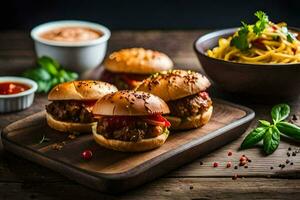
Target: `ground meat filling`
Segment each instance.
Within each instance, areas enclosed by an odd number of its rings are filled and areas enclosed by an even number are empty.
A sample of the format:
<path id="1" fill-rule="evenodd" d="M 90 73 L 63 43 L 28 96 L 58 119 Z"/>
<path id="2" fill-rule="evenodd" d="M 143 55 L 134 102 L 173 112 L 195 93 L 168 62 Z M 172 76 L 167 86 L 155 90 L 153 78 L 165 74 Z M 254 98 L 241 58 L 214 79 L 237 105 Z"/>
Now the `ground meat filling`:
<path id="1" fill-rule="evenodd" d="M 148 77 L 148 75 L 134 74 L 118 73 L 114 73 L 107 70 L 104 70 L 101 75 L 100 78 L 100 80 L 110 83 L 116 86 L 119 90 L 123 90 L 134 89 L 139 81 L 141 81 L 146 78 Z"/>
<path id="2" fill-rule="evenodd" d="M 70 122 L 83 123 L 88 123 L 93 122 L 93 117 L 92 113 L 88 110 L 84 103 L 85 102 L 77 101 L 72 101 L 64 100 L 62 101 L 54 101 L 50 104 L 46 106 L 46 111 L 52 115 L 55 119 L 62 121 Z"/>
<path id="3" fill-rule="evenodd" d="M 185 118 L 191 116 L 199 115 L 208 110 L 208 109 L 212 104 L 212 102 L 210 98 L 206 92 L 202 92 L 194 95 L 189 96 L 176 100 L 167 102 L 168 106 L 169 106 L 171 115 L 176 116 L 181 118 Z"/>
<path id="4" fill-rule="evenodd" d="M 124 141 L 137 142 L 143 139 L 152 138 L 156 137 L 164 133 L 165 128 L 161 126 L 157 126 L 149 124 L 144 121 L 136 119 L 128 120 L 124 120 L 117 117 L 115 117 L 119 119 L 114 119 L 114 117 L 110 118 L 102 117 L 104 118 L 99 119 L 97 129 L 97 133 L 102 135 L 106 138 L 108 139 L 112 139 Z M 115 121 L 113 123 L 112 120 L 114 120 Z"/>

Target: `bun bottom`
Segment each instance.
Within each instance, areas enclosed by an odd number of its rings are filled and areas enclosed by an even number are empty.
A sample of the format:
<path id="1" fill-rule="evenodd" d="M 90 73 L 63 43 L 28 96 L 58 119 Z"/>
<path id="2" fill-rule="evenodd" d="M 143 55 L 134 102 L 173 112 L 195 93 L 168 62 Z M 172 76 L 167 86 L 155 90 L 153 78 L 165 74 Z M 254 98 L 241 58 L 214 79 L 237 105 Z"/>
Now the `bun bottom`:
<path id="1" fill-rule="evenodd" d="M 146 139 L 136 142 L 120 141 L 122 140 L 108 139 L 106 138 L 100 134 L 97 133 L 97 127 L 95 124 L 92 128 L 93 132 L 94 140 L 100 145 L 106 148 L 118 151 L 125 152 L 140 152 L 149 150 L 157 148 L 163 145 L 165 142 L 169 134 L 169 132 L 166 128 L 165 132 L 158 136 L 154 138 Z"/>
<path id="2" fill-rule="evenodd" d="M 96 122 L 88 123 L 81 123 L 65 122 L 54 119 L 52 115 L 48 113 L 46 113 L 46 118 L 48 125 L 52 128 L 61 132 L 76 133 L 74 132 L 85 133 L 91 133 L 92 129 L 92 126 L 97 123 Z"/>
<path id="3" fill-rule="evenodd" d="M 202 114 L 197 115 L 195 116 L 189 117 L 184 120 L 180 119 L 182 118 L 171 116 L 166 116 L 166 117 L 171 124 L 171 129 L 174 130 L 184 130 L 196 128 L 202 127 L 203 125 L 207 124 L 211 117 L 213 110 L 213 106 L 210 106 L 208 110 Z"/>

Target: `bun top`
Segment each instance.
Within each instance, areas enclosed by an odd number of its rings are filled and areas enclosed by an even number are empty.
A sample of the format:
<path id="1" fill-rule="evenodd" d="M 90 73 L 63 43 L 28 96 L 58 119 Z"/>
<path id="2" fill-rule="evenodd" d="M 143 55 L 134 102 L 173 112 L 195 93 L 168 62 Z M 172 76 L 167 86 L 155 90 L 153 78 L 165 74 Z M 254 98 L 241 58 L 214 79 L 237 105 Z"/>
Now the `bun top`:
<path id="1" fill-rule="evenodd" d="M 179 70 L 168 70 L 170 71 L 165 71 L 157 73 L 142 81 L 142 83 L 137 86 L 136 90 L 148 92 L 160 97 L 165 101 L 175 100 L 204 91 L 210 86 L 209 80 L 204 76 L 199 73 L 191 71 Z"/>
<path id="2" fill-rule="evenodd" d="M 57 85 L 52 89 L 48 95 L 48 100 L 52 101 L 55 100 L 97 100 L 107 94 L 112 93 L 117 91 L 117 89 L 115 86 L 105 82 L 89 80 L 83 80 L 81 81 L 74 81 L 63 83 Z"/>
<path id="3" fill-rule="evenodd" d="M 142 49 L 144 48 L 131 48 L 129 49 L 123 49 L 119 51 L 113 52 L 104 62 L 104 66 L 108 71 L 122 73 L 148 74 L 149 74 L 165 70 L 173 69 L 173 63 L 171 59 L 165 54 L 157 51 Z"/>
<path id="4" fill-rule="evenodd" d="M 155 114 L 159 113 L 160 114 L 166 114 L 170 112 L 168 106 L 163 100 L 158 97 L 148 93 L 140 91 L 136 91 L 122 90 L 123 91 L 118 91 L 112 94 L 105 95 L 105 96 L 97 101 L 92 110 L 93 114 L 112 116 L 139 116 Z"/>

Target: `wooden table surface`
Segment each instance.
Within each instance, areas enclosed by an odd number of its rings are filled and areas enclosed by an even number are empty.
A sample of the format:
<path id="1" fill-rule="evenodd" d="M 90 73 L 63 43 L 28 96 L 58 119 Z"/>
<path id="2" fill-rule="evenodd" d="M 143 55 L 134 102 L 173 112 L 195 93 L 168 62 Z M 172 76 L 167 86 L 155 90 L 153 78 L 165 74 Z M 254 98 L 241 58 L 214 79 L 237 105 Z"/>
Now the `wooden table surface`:
<path id="1" fill-rule="evenodd" d="M 226 94 L 221 93 L 213 88 L 213 96 L 221 97 L 252 108 L 256 113 L 256 117 L 247 132 L 237 140 L 203 157 L 199 157 L 197 160 L 170 173 L 161 178 L 121 195 L 111 195 L 103 194 L 80 185 L 63 177 L 55 172 L 15 156 L 3 150 L 0 141 L 0 199 L 110 199 L 217 199 L 241 199 L 245 198 L 256 199 L 299 199 L 300 191 L 300 155 L 287 157 L 287 151 L 290 146 L 293 150 L 299 148 L 299 144 L 283 138 L 278 150 L 270 156 L 265 156 L 259 147 L 241 151 L 237 150 L 246 133 L 257 124 L 257 119 L 268 118 L 272 105 L 254 103 L 247 101 L 234 99 Z M 174 61 L 177 67 L 201 70 L 200 65 L 193 51 L 192 45 L 194 40 L 205 31 L 114 31 L 109 44 L 109 51 L 129 47 L 142 47 L 160 50 L 168 54 Z M 17 75 L 24 70 L 33 66 L 35 57 L 32 43 L 28 32 L 12 31 L 0 32 L 0 75 Z M 0 125 L 1 129 L 10 123 L 41 110 L 47 102 L 46 95 L 37 95 L 31 108 L 20 112 L 0 115 Z M 287 103 L 291 104 L 292 114 L 300 116 L 300 96 Z M 248 168 L 241 167 L 234 169 L 239 159 L 244 154 L 252 160 Z M 283 170 L 277 166 L 285 163 L 287 159 L 292 160 L 293 165 L 288 164 Z M 228 161 L 232 161 L 233 167 L 225 168 Z M 212 168 L 213 162 L 218 162 L 220 167 Z M 240 178 L 232 180 L 233 174 L 238 174 Z M 228 157 L 228 151 L 232 151 L 233 155 Z M 300 118 L 297 123 L 300 124 Z"/>

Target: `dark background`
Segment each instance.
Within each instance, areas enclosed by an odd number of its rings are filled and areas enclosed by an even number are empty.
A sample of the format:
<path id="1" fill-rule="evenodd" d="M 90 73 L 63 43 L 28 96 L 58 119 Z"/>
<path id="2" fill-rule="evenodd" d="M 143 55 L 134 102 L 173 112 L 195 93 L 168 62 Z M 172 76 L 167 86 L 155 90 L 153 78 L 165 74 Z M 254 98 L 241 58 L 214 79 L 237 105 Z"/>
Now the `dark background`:
<path id="1" fill-rule="evenodd" d="M 257 0 L 246 1 L 244 0 L 235 0 L 217 1 L 211 0 L 207 1 L 195 0 L 140 0 L 108 0 L 104 1 L 98 0 L 26 0 L 2 0 L 0 7 L 0 30 L 11 29 L 20 29 L 29 30 L 34 26 L 48 21 L 66 19 L 77 19 L 97 22 L 107 26 L 111 29 L 115 30 L 124 29 L 198 29 L 202 28 L 209 29 L 238 26 L 241 19 L 250 22 L 254 20 L 253 13 L 257 10 L 264 10 L 274 22 L 284 21 L 293 26 L 300 26 L 300 0 L 281 0 L 283 1 L 275 0 L 271 1 Z"/>

